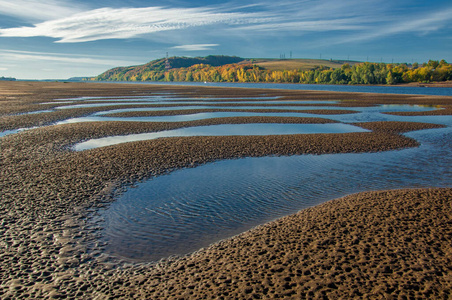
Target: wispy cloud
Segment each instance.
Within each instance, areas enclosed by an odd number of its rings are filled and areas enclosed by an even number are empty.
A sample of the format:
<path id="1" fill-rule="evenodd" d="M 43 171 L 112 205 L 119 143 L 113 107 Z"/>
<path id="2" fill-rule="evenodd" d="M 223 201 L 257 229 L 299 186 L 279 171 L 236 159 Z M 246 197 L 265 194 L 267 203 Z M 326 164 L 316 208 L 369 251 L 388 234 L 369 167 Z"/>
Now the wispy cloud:
<path id="1" fill-rule="evenodd" d="M 148 7 L 146 8 L 124 8 L 120 9 L 106 8 L 98 9 L 76 14 L 69 17 L 39 23 L 31 27 L 25 27 L 0 29 L 0 36 L 9 37 L 32 37 L 41 36 L 59 39 L 58 42 L 65 43 L 84 42 L 105 39 L 110 39 L 131 38 L 146 34 L 163 31 L 182 29 L 190 27 L 211 25 L 220 23 L 234 25 L 261 21 L 262 16 L 254 13 L 223 13 L 207 8 L 174 8 Z"/>
<path id="2" fill-rule="evenodd" d="M 452 21 L 452 7 L 443 10 L 420 15 L 413 18 L 401 20 L 394 23 L 395 26 L 388 27 L 383 30 L 382 34 L 395 34 L 403 32 L 412 32 L 427 33 L 439 30 L 443 28 Z"/>
<path id="3" fill-rule="evenodd" d="M 440 11 L 425 13 L 421 15 L 407 17 L 403 17 L 395 21 L 389 21 L 385 20 L 376 26 L 371 27 L 367 30 L 356 33 L 352 36 L 347 37 L 343 37 L 328 41 L 328 44 L 341 44 L 355 42 L 385 38 L 386 37 L 400 34 L 415 33 L 423 35 L 441 30 L 452 24 L 452 8 L 448 8 Z"/>
<path id="4" fill-rule="evenodd" d="M 368 28 L 365 20 L 360 20 L 356 18 L 351 19 L 340 19 L 326 20 L 304 21 L 285 21 L 272 23 L 262 24 L 258 24 L 242 27 L 243 30 L 272 32 L 291 31 L 293 33 L 298 33 L 306 31 L 320 32 L 327 31 L 352 30 L 363 30 Z"/>
<path id="5" fill-rule="evenodd" d="M 22 62 L 29 61 L 42 61 L 61 62 L 65 62 L 73 64 L 82 64 L 93 65 L 106 66 L 125 65 L 138 64 L 141 62 L 134 62 L 129 60 L 109 59 L 102 58 L 94 56 L 86 56 L 74 54 L 64 54 L 41 52 L 20 51 L 12 50 L 0 50 L 0 59 L 6 61 L 18 61 Z"/>
<path id="6" fill-rule="evenodd" d="M 172 49 L 178 49 L 188 51 L 201 51 L 210 50 L 215 47 L 219 46 L 219 44 L 192 44 L 190 45 L 183 45 L 172 47 Z"/>
<path id="7" fill-rule="evenodd" d="M 62 0 L 13 0 L 15 1 L 7 0 L 0 0 L 0 15 L 12 16 L 27 20 L 38 21 L 50 20 L 72 15 L 87 9 L 83 5 L 77 4 L 73 2 Z"/>
<path id="8" fill-rule="evenodd" d="M 409 6 L 402 6 L 389 0 L 370 0 L 366 1 L 356 0 L 345 0 L 341 1 L 331 0 L 308 0 L 295 2 L 290 0 L 284 0 L 277 2 L 266 2 L 264 11 L 271 12 L 272 19 L 268 22 L 245 25 L 239 29 L 263 35 L 301 35 L 307 32 L 314 32 L 325 33 L 342 31 L 331 36 L 327 39 L 311 37 L 304 45 L 313 48 L 371 40 L 380 40 L 384 38 L 401 34 L 412 34 L 423 35 L 452 27 L 452 5 L 440 7 L 432 6 L 421 12 Z"/>
<path id="9" fill-rule="evenodd" d="M 230 2 L 215 6 L 187 8 L 153 7 L 129 8 L 103 8 L 92 10 L 87 10 L 80 6 L 74 8 L 68 0 L 42 0 L 38 2 L 30 0 L 0 0 L 0 12 L 4 14 L 30 16 L 35 15 L 45 21 L 36 23 L 32 26 L 0 29 L 0 37 L 47 37 L 55 39 L 57 43 L 76 43 L 108 39 L 126 39 L 140 37 L 156 37 L 162 39 L 157 33 L 167 31 L 174 31 L 165 38 L 167 44 L 174 32 L 192 28 L 220 25 L 210 32 L 204 31 L 204 35 L 217 36 L 226 35 L 253 38 L 253 34 L 270 35 L 301 35 L 306 32 L 335 32 L 342 31 L 341 35 L 331 43 L 344 43 L 369 39 L 375 39 L 402 33 L 423 33 L 441 30 L 451 20 L 452 8 L 433 8 L 416 16 L 413 10 L 405 11 L 399 17 L 400 11 L 393 10 L 394 6 L 401 10 L 401 5 L 396 6 L 392 0 L 303 0 L 297 1 L 289 0 L 275 1 L 265 0 L 243 5 L 234 5 Z M 198 51 L 211 49 L 213 44 L 178 45 L 174 49 Z M 185 40 L 173 43 L 185 43 Z"/>

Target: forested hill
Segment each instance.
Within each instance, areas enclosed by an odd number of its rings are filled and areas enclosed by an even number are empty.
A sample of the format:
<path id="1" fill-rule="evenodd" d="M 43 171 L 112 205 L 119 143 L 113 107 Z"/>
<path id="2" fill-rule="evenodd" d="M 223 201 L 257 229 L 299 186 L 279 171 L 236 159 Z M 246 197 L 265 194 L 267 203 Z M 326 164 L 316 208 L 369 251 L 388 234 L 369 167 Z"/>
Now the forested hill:
<path id="1" fill-rule="evenodd" d="M 154 60 L 144 65 L 125 67 L 119 67 L 108 70 L 95 78 L 96 80 L 117 81 L 146 81 L 144 80 L 158 81 L 164 79 L 163 73 L 165 69 L 166 58 Z M 200 64 L 216 67 L 224 65 L 238 63 L 245 60 L 243 58 L 232 56 L 217 56 L 212 55 L 204 57 L 173 57 L 167 58 L 172 69 L 186 68 Z"/>
<path id="2" fill-rule="evenodd" d="M 179 82 L 183 81 L 210 82 L 254 82 L 277 83 L 338 84 L 391 84 L 419 82 L 447 81 L 452 80 L 452 65 L 443 60 L 439 61 L 431 60 L 427 63 L 397 64 L 324 60 L 290 59 L 277 60 L 253 59 L 245 60 L 239 57 L 219 56 L 195 57 L 194 58 L 178 57 L 168 58 L 171 67 L 169 71 L 165 69 L 165 59 L 154 60 L 146 65 L 114 68 L 90 80 L 113 81 L 174 81 Z"/>

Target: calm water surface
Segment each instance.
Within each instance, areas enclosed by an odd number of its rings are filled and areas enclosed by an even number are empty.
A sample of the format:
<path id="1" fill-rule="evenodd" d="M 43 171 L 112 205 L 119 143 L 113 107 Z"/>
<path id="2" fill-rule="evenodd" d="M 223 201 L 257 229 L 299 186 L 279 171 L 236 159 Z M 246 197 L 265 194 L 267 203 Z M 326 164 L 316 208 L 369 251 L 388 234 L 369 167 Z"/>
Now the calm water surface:
<path id="1" fill-rule="evenodd" d="M 201 248 L 221 239 L 229 237 L 271 220 L 338 197 L 361 191 L 400 188 L 433 187 L 452 187 L 452 131 L 449 127 L 444 129 L 424 130 L 407 134 L 423 143 L 420 147 L 402 150 L 376 153 L 316 155 L 307 155 L 284 157 L 248 158 L 216 162 L 191 169 L 185 169 L 138 184 L 136 188 L 129 189 L 107 209 L 100 212 L 100 217 L 105 221 L 101 239 L 108 243 L 107 252 L 115 256 L 132 261 L 150 261 L 176 254 L 185 254 Z"/>
<path id="2" fill-rule="evenodd" d="M 373 93 L 404 94 L 433 95 L 452 96 L 452 88 L 419 87 L 397 86 L 366 86 L 344 85 L 305 84 L 292 84 L 252 83 L 219 83 L 183 82 L 117 82 L 120 83 L 134 84 L 165 85 L 202 86 L 225 87 L 240 87 L 247 88 L 270 89 L 304 90 L 325 91 L 350 92 Z M 104 84 L 116 84 L 111 82 Z"/>
<path id="3" fill-rule="evenodd" d="M 195 136 L 223 136 L 246 135 L 279 135 L 302 134 L 325 133 L 368 132 L 368 130 L 355 126 L 347 124 L 334 123 L 330 124 L 267 124 L 227 124 L 203 126 L 189 127 L 177 129 L 150 133 L 132 134 L 125 136 L 114 136 L 90 140 L 76 144 L 73 149 L 78 151 L 113 145 L 127 142 L 148 140 L 160 138 L 172 137 Z"/>

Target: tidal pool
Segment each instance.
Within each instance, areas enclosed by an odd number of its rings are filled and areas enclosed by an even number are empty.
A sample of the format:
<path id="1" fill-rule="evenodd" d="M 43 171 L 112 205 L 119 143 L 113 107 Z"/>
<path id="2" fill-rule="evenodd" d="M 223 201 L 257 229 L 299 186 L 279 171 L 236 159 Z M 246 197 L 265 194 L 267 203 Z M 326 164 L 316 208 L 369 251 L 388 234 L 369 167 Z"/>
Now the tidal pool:
<path id="1" fill-rule="evenodd" d="M 128 142 L 147 140 L 159 138 L 190 136 L 220 136 L 243 135 L 278 135 L 301 134 L 326 133 L 368 132 L 368 130 L 355 126 L 347 124 L 336 123 L 320 124 L 275 124 L 227 124 L 204 126 L 189 127 L 172 130 L 148 133 L 136 134 L 132 134 L 124 136 L 114 136 L 90 140 L 76 144 L 73 149 L 78 151 L 113 145 Z"/>
<path id="2" fill-rule="evenodd" d="M 96 220 L 102 222 L 101 241 L 107 243 L 106 252 L 116 257 L 131 261 L 153 261 L 173 255 L 183 255 L 197 250 L 221 239 L 227 238 L 274 219 L 323 202 L 352 193 L 370 190 L 429 187 L 452 187 L 452 132 L 451 127 L 440 129 L 424 130 L 406 134 L 422 143 L 420 147 L 388 152 L 352 154 L 308 155 L 281 157 L 250 158 L 219 161 L 194 168 L 184 169 L 137 184 L 135 188 L 130 188 L 106 209 L 101 210 Z"/>
<path id="3" fill-rule="evenodd" d="M 8 135 L 17 133 L 23 130 L 24 129 L 18 129 L 14 130 L 10 130 L 2 131 L 0 133 L 0 137 L 2 137 Z"/>

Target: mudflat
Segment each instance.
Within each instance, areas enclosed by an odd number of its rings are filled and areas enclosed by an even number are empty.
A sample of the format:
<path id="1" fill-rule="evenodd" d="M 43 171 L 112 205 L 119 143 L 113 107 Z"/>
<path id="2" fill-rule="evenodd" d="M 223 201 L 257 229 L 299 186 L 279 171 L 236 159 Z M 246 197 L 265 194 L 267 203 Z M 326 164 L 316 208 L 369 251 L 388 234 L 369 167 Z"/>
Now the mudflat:
<path id="1" fill-rule="evenodd" d="M 399 133 L 442 126 L 433 124 L 406 122 L 375 122 L 354 124 L 372 131 L 361 133 L 272 136 L 181 137 L 129 143 L 79 152 L 72 151 L 70 146 L 82 140 L 120 134 L 150 132 L 192 126 L 234 123 L 326 123 L 329 119 L 315 118 L 236 117 L 172 123 L 160 122 L 149 123 L 118 121 L 50 125 L 67 118 L 85 116 L 106 108 L 98 107 L 65 109 L 33 114 L 27 112 L 51 109 L 64 99 L 81 97 L 128 96 L 142 96 L 174 93 L 181 97 L 246 98 L 262 96 L 269 97 L 277 96 L 284 100 L 338 100 L 342 106 L 356 107 L 383 104 L 405 104 L 436 105 L 450 112 L 451 97 L 271 90 L 87 83 L 0 82 L 0 131 L 36 126 L 40 127 L 0 138 L 1 157 L 0 166 L 0 248 L 0 299 L 66 298 L 79 299 L 141 298 L 146 299 L 205 299 L 356 298 L 449 298 L 452 284 L 452 188 L 441 188 L 369 192 L 352 195 L 311 208 L 264 225 L 186 256 L 166 258 L 158 262 L 127 264 L 107 256 L 98 240 L 98 228 L 88 222 L 92 213 L 114 200 L 116 190 L 146 179 L 179 169 L 203 164 L 217 160 L 249 156 L 286 155 L 384 151 L 418 146 L 418 142 Z"/>

